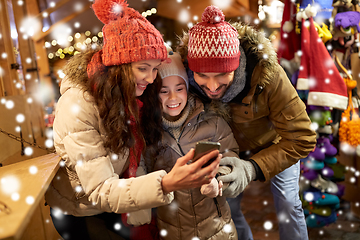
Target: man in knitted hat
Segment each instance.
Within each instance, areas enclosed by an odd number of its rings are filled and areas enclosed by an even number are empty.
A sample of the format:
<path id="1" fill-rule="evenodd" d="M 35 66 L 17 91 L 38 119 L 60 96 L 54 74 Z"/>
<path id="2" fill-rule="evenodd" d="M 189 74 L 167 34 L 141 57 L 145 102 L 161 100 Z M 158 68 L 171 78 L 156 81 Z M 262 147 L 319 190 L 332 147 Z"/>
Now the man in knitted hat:
<path id="1" fill-rule="evenodd" d="M 316 141 L 316 134 L 310 127 L 311 122 L 305 110 L 305 106 L 277 61 L 276 53 L 269 40 L 252 28 L 239 23 L 231 25 L 224 21 L 225 17 L 221 10 L 214 6 L 208 6 L 202 16 L 202 21 L 190 29 L 188 33 L 183 36 L 177 50 L 184 58 L 189 78 L 190 90 L 202 98 L 204 102 L 216 100 L 226 103 L 229 108 L 231 119 L 229 123 L 240 148 L 240 161 L 232 161 L 222 160 L 219 164 L 232 166 L 232 173 L 218 179 L 231 184 L 224 192 L 232 209 L 232 217 L 237 228 L 239 239 L 252 239 L 250 230 L 239 208 L 240 194 L 252 180 L 271 181 L 271 187 L 279 221 L 280 239 L 308 239 L 306 225 L 299 195 L 299 188 L 298 184 L 300 169 L 299 159 L 306 157 L 310 151 L 314 149 Z"/>

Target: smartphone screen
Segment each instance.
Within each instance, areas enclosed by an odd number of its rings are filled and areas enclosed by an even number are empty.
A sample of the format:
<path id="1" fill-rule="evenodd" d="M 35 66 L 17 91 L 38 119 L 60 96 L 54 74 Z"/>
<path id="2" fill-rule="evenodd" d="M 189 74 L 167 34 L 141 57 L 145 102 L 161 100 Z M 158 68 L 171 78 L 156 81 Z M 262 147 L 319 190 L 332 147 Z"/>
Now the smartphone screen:
<path id="1" fill-rule="evenodd" d="M 200 141 L 202 142 L 197 142 L 195 148 L 195 152 L 193 160 L 193 162 L 197 161 L 198 159 L 214 150 L 219 150 L 220 148 L 220 143 L 218 142 L 214 142 Z M 211 164 L 212 162 L 216 160 L 216 157 L 211 159 L 202 166 L 202 168 L 203 168 Z"/>

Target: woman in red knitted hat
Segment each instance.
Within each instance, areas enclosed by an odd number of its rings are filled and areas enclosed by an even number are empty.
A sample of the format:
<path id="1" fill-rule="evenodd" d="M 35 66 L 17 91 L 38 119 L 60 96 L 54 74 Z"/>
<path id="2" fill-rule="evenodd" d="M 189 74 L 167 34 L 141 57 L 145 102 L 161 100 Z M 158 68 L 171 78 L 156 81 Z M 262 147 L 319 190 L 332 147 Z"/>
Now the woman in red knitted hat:
<path id="1" fill-rule="evenodd" d="M 105 24 L 103 28 L 104 42 L 101 50 L 89 50 L 72 58 L 64 69 L 66 75 L 61 84 L 61 96 L 57 105 L 54 126 L 54 144 L 57 152 L 62 158 L 61 167 L 51 184 L 46 194 L 46 201 L 50 205 L 53 222 L 60 235 L 65 239 L 156 239 L 158 231 L 151 226 L 151 208 L 171 203 L 174 197 L 173 191 L 197 187 L 210 182 L 217 172 L 221 155 L 215 150 L 191 165 L 186 164 L 193 158 L 193 150 L 178 160 L 172 170 L 168 174 L 164 170 L 146 174 L 142 158 L 142 152 L 145 146 L 150 147 L 157 144 L 161 136 L 161 110 L 150 90 L 146 91 L 147 85 L 153 83 L 157 73 L 157 68 L 168 55 L 161 34 L 143 16 L 133 9 L 128 7 L 124 0 L 96 0 L 92 7 L 97 17 Z M 203 164 L 218 154 L 217 160 L 206 168 L 200 168 Z M 130 226 L 144 225 L 139 227 Z"/>

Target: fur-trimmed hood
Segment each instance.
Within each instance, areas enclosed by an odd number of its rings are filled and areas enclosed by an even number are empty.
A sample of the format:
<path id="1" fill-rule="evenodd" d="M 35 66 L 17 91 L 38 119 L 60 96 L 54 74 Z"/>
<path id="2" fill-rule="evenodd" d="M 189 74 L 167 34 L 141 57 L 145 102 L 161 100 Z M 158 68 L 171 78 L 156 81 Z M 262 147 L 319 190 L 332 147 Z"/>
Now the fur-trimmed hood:
<path id="1" fill-rule="evenodd" d="M 94 49 L 89 49 L 88 51 L 77 54 L 70 58 L 67 62 L 63 70 L 63 71 L 66 76 L 61 82 L 60 94 L 61 93 L 62 94 L 68 89 L 73 86 L 77 86 L 79 88 L 87 90 L 87 86 L 88 77 L 87 72 L 87 66 L 90 61 L 92 57 L 99 49 L 93 50 Z"/>
<path id="2" fill-rule="evenodd" d="M 240 45 L 244 49 L 247 59 L 251 58 L 255 58 L 257 60 L 257 64 L 263 69 L 262 76 L 261 75 L 262 80 L 261 85 L 265 85 L 273 79 L 274 75 L 277 71 L 276 70 L 278 63 L 277 54 L 269 39 L 265 37 L 264 33 L 260 32 L 254 28 L 250 26 L 243 23 L 238 22 L 232 24 L 237 30 L 239 34 Z"/>

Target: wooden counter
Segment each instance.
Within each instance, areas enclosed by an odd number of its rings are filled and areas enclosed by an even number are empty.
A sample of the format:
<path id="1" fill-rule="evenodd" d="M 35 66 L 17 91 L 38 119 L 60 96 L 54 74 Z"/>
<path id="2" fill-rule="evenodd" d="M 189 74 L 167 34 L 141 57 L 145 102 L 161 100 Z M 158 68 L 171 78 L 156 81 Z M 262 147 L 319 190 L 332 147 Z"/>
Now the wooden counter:
<path id="1" fill-rule="evenodd" d="M 59 168 L 59 162 L 61 159 L 58 155 L 53 154 L 46 155 L 6 166 L 0 168 L 0 209 L 4 210 L 4 203 L 8 209 L 8 213 L 5 211 L 0 211 L 0 239 L 20 239 L 32 216 L 44 196 L 44 194 Z"/>

